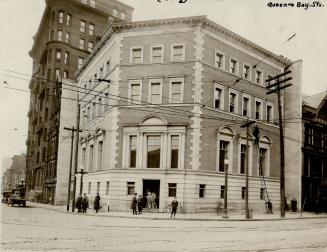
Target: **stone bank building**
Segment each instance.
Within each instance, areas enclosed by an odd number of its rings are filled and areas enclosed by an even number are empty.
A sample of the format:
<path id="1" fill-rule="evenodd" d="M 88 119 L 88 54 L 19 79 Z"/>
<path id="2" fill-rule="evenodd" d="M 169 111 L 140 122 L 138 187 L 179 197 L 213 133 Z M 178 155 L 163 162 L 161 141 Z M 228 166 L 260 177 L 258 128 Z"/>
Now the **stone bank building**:
<path id="1" fill-rule="evenodd" d="M 101 40 L 87 58 L 77 72 L 81 113 L 81 127 L 78 169 L 88 172 L 83 177 L 82 190 L 92 199 L 99 191 L 102 203 L 109 205 L 111 210 L 124 211 L 129 209 L 133 192 L 144 195 L 148 192 L 156 192 L 158 209 L 165 211 L 175 195 L 178 199 L 184 213 L 216 211 L 223 208 L 224 186 L 224 170 L 228 165 L 228 208 L 238 210 L 245 208 L 246 129 L 239 127 L 248 119 L 253 120 L 261 133 L 257 139 L 251 127 L 249 137 L 249 205 L 251 209 L 264 210 L 268 195 L 276 210 L 280 204 L 279 161 L 279 132 L 276 94 L 266 95 L 266 79 L 282 72 L 286 66 L 302 64 L 276 55 L 202 16 L 134 22 L 109 23 Z M 80 174 L 76 183 L 80 184 Z"/>

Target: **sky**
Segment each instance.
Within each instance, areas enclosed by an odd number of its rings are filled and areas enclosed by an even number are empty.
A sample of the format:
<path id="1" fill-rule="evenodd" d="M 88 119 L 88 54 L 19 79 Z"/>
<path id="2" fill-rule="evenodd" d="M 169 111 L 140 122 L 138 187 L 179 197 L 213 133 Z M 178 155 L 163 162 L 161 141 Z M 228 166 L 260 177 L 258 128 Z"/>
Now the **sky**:
<path id="1" fill-rule="evenodd" d="M 327 55 L 327 0 L 320 0 L 324 7 L 313 7 L 305 8 L 296 6 L 298 1 L 290 0 L 284 2 L 289 3 L 295 3 L 294 7 L 268 7 L 267 4 L 271 1 L 261 0 L 188 0 L 184 3 L 179 3 L 179 0 L 140 0 L 120 0 L 135 8 L 133 21 L 190 16 L 205 15 L 211 20 L 223 26 L 270 51 L 278 55 L 281 54 L 294 61 L 299 59 L 303 59 L 302 92 L 306 95 L 311 95 L 327 90 L 327 78 L 325 74 L 327 67 L 326 59 Z M 24 80 L 19 80 L 8 76 L 13 74 L 9 70 L 31 75 L 32 69 L 32 59 L 27 55 L 33 44 L 33 39 L 41 19 L 45 5 L 45 0 L 0 0 L 0 27 L 1 31 L 0 50 L 0 160 L 26 151 L 26 143 L 28 125 L 29 93 L 22 92 L 6 89 L 4 81 L 8 83 L 10 87 L 27 90 L 29 82 Z M 272 3 L 282 3 L 282 0 L 276 0 Z M 294 34 L 296 34 L 292 39 L 288 41 Z"/>

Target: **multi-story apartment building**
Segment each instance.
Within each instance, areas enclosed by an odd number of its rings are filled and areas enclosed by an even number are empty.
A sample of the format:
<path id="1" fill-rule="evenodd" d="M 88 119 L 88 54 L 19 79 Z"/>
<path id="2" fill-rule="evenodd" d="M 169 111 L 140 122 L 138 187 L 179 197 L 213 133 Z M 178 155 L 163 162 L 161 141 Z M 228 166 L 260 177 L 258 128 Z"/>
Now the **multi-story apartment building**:
<path id="1" fill-rule="evenodd" d="M 114 0 L 46 0 L 46 7 L 36 34 L 34 38 L 34 43 L 30 55 L 33 59 L 33 66 L 32 79 L 29 86 L 31 93 L 30 101 L 28 138 L 26 142 L 27 146 L 27 191 L 35 195 L 43 202 L 49 202 L 59 204 L 64 203 L 65 197 L 62 192 L 56 198 L 57 181 L 58 155 L 59 132 L 65 126 L 71 127 L 73 125 L 63 125 L 60 121 L 61 102 L 62 98 L 61 94 L 62 90 L 69 87 L 61 85 L 61 78 L 75 79 L 75 73 L 100 39 L 103 31 L 107 24 L 111 22 L 131 21 L 133 8 Z M 65 166 L 66 188 L 68 183 L 69 162 L 59 162 Z M 74 117 L 74 106 L 71 110 L 71 117 Z"/>
<path id="2" fill-rule="evenodd" d="M 304 141 L 302 146 L 303 158 L 302 183 L 302 198 L 304 205 L 304 210 L 309 211 L 327 211 L 327 92 L 322 92 L 304 99 L 303 106 L 303 123 Z"/>
<path id="3" fill-rule="evenodd" d="M 12 162 L 10 166 L 4 173 L 2 176 L 1 192 L 2 191 L 10 191 L 15 188 L 18 184 L 25 183 L 26 160 L 26 155 L 24 154 L 20 154 L 22 155 L 16 155 L 11 158 Z"/>
<path id="4" fill-rule="evenodd" d="M 228 166 L 228 209 L 244 209 L 246 159 L 249 166 L 249 200 L 251 209 L 265 209 L 267 195 L 275 208 L 279 208 L 280 199 L 279 180 L 279 132 L 276 94 L 266 95 L 265 79 L 282 72 L 286 66 L 302 64 L 276 55 L 209 20 L 204 16 L 192 17 L 111 24 L 104 34 L 101 41 L 86 59 L 77 74 L 81 100 L 81 136 L 79 150 L 79 168 L 88 172 L 83 178 L 82 190 L 92 198 L 99 191 L 103 203 L 110 205 L 110 209 L 123 211 L 129 209 L 131 197 L 136 192 L 145 196 L 149 192 L 155 193 L 157 206 L 162 210 L 166 210 L 172 198 L 176 195 L 184 212 L 215 211 L 223 206 L 224 188 L 224 171 Z M 247 159 L 246 130 L 239 126 L 248 119 L 254 120 L 260 132 L 259 138 L 250 128 L 249 143 L 249 155 Z M 97 82 L 98 76 L 108 81 Z M 299 66 L 292 73 L 295 74 Z"/>

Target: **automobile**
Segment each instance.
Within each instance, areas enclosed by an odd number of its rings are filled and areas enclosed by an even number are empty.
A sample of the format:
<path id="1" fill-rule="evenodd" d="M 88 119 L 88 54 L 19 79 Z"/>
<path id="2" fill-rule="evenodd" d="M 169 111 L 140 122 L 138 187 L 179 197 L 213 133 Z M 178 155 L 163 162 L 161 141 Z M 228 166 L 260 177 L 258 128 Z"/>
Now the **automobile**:
<path id="1" fill-rule="evenodd" d="M 12 195 L 9 198 L 9 202 L 7 203 L 13 207 L 15 205 L 26 207 L 26 205 L 25 192 L 23 188 L 18 188 L 20 189 L 15 189 L 12 191 Z"/>
<path id="2" fill-rule="evenodd" d="M 2 203 L 7 203 L 8 204 L 9 203 L 9 199 L 12 194 L 12 191 L 4 191 L 2 195 Z"/>

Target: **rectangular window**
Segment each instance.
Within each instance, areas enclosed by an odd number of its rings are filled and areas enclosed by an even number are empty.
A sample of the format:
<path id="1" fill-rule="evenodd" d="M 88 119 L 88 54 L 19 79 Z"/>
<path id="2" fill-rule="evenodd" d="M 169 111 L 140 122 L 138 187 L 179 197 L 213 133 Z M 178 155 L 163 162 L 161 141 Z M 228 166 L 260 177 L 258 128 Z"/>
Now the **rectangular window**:
<path id="1" fill-rule="evenodd" d="M 83 20 L 81 20 L 80 23 L 80 32 L 84 33 L 85 32 L 86 22 Z"/>
<path id="2" fill-rule="evenodd" d="M 150 87 L 149 92 L 150 90 L 149 97 L 149 103 L 154 104 L 160 104 L 161 102 L 161 82 L 159 81 L 152 81 L 154 82 L 150 82 Z"/>
<path id="3" fill-rule="evenodd" d="M 214 108 L 216 108 L 221 109 L 223 104 L 222 103 L 222 96 L 223 92 L 221 88 L 215 87 L 214 92 Z"/>
<path id="4" fill-rule="evenodd" d="M 55 74 L 56 78 L 60 77 L 60 69 L 55 69 Z"/>
<path id="5" fill-rule="evenodd" d="M 64 64 L 69 65 L 70 55 L 70 53 L 69 52 L 65 52 L 64 59 Z"/>
<path id="6" fill-rule="evenodd" d="M 246 116 L 250 116 L 249 109 L 249 98 L 247 97 L 243 97 L 243 104 L 242 115 L 248 117 Z"/>
<path id="7" fill-rule="evenodd" d="M 241 174 L 245 174 L 246 160 L 246 152 L 247 146 L 243 144 L 241 144 L 240 162 L 240 172 Z"/>
<path id="8" fill-rule="evenodd" d="M 80 68 L 82 66 L 84 59 L 81 57 L 79 57 L 78 60 L 78 68 Z"/>
<path id="9" fill-rule="evenodd" d="M 84 50 L 85 44 L 85 40 L 80 38 L 79 43 L 79 48 L 83 50 Z"/>
<path id="10" fill-rule="evenodd" d="M 225 192 L 225 186 L 221 186 L 220 189 L 220 198 L 222 198 L 223 199 L 225 195 L 224 196 Z"/>
<path id="11" fill-rule="evenodd" d="M 88 32 L 90 36 L 93 36 L 94 35 L 95 25 L 93 24 L 89 24 L 89 28 Z"/>
<path id="12" fill-rule="evenodd" d="M 225 170 L 225 160 L 228 160 L 229 158 L 228 147 L 229 149 L 229 142 L 227 141 L 220 140 L 219 145 L 219 172 L 224 172 Z"/>
<path id="13" fill-rule="evenodd" d="M 66 19 L 66 25 L 69 26 L 70 26 L 71 22 L 72 16 L 71 14 L 67 14 Z"/>
<path id="14" fill-rule="evenodd" d="M 58 30 L 57 33 L 57 39 L 58 41 L 62 41 L 62 37 L 63 33 L 62 30 Z"/>
<path id="15" fill-rule="evenodd" d="M 171 168 L 178 168 L 179 164 L 179 136 L 177 135 L 175 136 L 171 136 L 171 163 L 170 161 Z"/>
<path id="16" fill-rule="evenodd" d="M 59 11 L 58 16 L 58 21 L 61 25 L 63 22 L 64 16 L 64 12 L 63 11 Z"/>
<path id="17" fill-rule="evenodd" d="M 204 198 L 205 194 L 205 190 L 206 186 L 207 185 L 201 184 L 199 186 L 199 198 Z"/>
<path id="18" fill-rule="evenodd" d="M 170 94 L 169 99 L 170 97 L 170 103 L 179 103 L 183 102 L 183 92 L 182 94 L 183 88 L 183 80 L 173 79 L 170 82 Z"/>
<path id="19" fill-rule="evenodd" d="M 260 101 L 256 101 L 255 104 L 255 119 L 260 120 L 262 115 L 262 111 L 261 113 L 262 107 L 262 103 Z"/>
<path id="20" fill-rule="evenodd" d="M 103 71 L 104 73 L 103 69 L 104 70 L 102 66 L 99 70 L 99 78 L 103 78 Z"/>
<path id="21" fill-rule="evenodd" d="M 143 49 L 141 48 L 132 48 L 131 51 L 130 63 L 142 63 L 143 61 Z"/>
<path id="22" fill-rule="evenodd" d="M 101 115 L 102 113 L 102 98 L 100 98 L 102 97 L 98 98 L 97 111 L 97 115 Z"/>
<path id="23" fill-rule="evenodd" d="M 136 167 L 137 153 L 137 136 L 130 136 L 129 143 L 130 147 L 129 145 L 130 154 L 129 156 L 130 160 L 129 160 L 130 162 L 129 166 L 130 168 L 134 168 Z"/>
<path id="24" fill-rule="evenodd" d="M 260 199 L 263 200 L 265 199 L 265 188 L 260 188 Z"/>
<path id="25" fill-rule="evenodd" d="M 97 161 L 98 167 L 97 166 L 98 170 L 99 172 L 102 168 L 103 151 L 103 141 L 99 141 L 98 144 L 98 163 Z"/>
<path id="26" fill-rule="evenodd" d="M 56 49 L 56 60 L 60 61 L 61 59 L 61 50 L 60 49 Z"/>
<path id="27" fill-rule="evenodd" d="M 135 182 L 127 182 L 127 195 L 134 195 L 135 191 Z"/>
<path id="28" fill-rule="evenodd" d="M 185 58 L 185 49 L 183 44 L 179 44 L 177 45 L 172 45 L 172 51 L 171 60 L 174 61 L 183 61 Z"/>
<path id="29" fill-rule="evenodd" d="M 234 93 L 230 93 L 229 100 L 229 112 L 235 113 L 236 111 L 236 99 L 237 95 Z"/>
<path id="30" fill-rule="evenodd" d="M 160 168 L 161 154 L 161 136 L 147 136 L 147 167 L 150 168 Z"/>
<path id="31" fill-rule="evenodd" d="M 68 71 L 64 70 L 63 78 L 64 77 L 65 78 L 69 78 L 69 76 Z"/>
<path id="32" fill-rule="evenodd" d="M 111 69 L 110 68 L 110 61 L 109 59 L 106 63 L 106 74 L 109 74 Z"/>
<path id="33" fill-rule="evenodd" d="M 66 33 L 65 42 L 68 43 L 69 43 L 70 39 L 70 35 L 67 31 Z"/>
<path id="34" fill-rule="evenodd" d="M 152 55 L 151 59 L 152 63 L 158 63 L 163 62 L 163 47 L 161 46 L 155 46 L 151 47 L 151 57 Z"/>
<path id="35" fill-rule="evenodd" d="M 130 98 L 132 103 L 134 103 L 139 104 L 141 101 L 141 84 L 139 83 L 131 83 L 130 86 Z"/>
<path id="36" fill-rule="evenodd" d="M 238 61 L 234 59 L 231 58 L 230 61 L 230 72 L 234 74 L 237 74 L 238 66 Z"/>
<path id="37" fill-rule="evenodd" d="M 88 185 L 88 194 L 92 193 L 91 192 L 91 182 L 89 182 Z"/>
<path id="38" fill-rule="evenodd" d="M 82 165 L 82 168 L 85 169 L 86 159 L 86 149 L 84 146 L 82 149 L 82 163 L 81 161 Z"/>
<path id="39" fill-rule="evenodd" d="M 222 69 L 224 68 L 223 63 L 224 65 L 224 55 L 218 52 L 215 52 L 215 67 L 220 68 L 218 69 Z"/>
<path id="40" fill-rule="evenodd" d="M 90 145 L 89 154 L 89 171 L 93 171 L 93 164 L 94 150 L 94 146 L 92 145 Z"/>
<path id="41" fill-rule="evenodd" d="M 261 84 L 262 83 L 261 78 L 262 80 L 262 72 L 258 70 L 256 70 L 255 75 L 255 81 L 257 84 Z"/>
<path id="42" fill-rule="evenodd" d="M 110 182 L 108 180 L 106 183 L 106 195 L 109 195 Z"/>
<path id="43" fill-rule="evenodd" d="M 100 182 L 97 182 L 97 188 L 96 192 L 99 193 L 100 191 Z"/>
<path id="44" fill-rule="evenodd" d="M 92 52 L 94 45 L 94 43 L 89 41 L 88 44 L 88 51 L 91 52 Z"/>
<path id="45" fill-rule="evenodd" d="M 96 105 L 94 101 L 92 104 L 92 120 L 96 118 Z"/>
<path id="46" fill-rule="evenodd" d="M 250 66 L 244 64 L 243 67 L 243 78 L 247 80 L 250 80 Z"/>
<path id="47" fill-rule="evenodd" d="M 241 191 L 242 189 L 241 194 L 241 198 L 244 199 L 245 199 L 246 191 L 246 187 L 242 187 Z"/>
<path id="48" fill-rule="evenodd" d="M 176 197 L 177 193 L 177 184 L 175 183 L 168 183 L 168 197 Z"/>
<path id="49" fill-rule="evenodd" d="M 267 105 L 266 112 L 266 120 L 267 122 L 271 122 L 273 118 L 272 117 L 272 106 L 271 105 Z"/>
<path id="50" fill-rule="evenodd" d="M 263 148 L 260 148 L 259 151 L 259 176 L 263 176 L 267 175 L 265 174 L 266 166 L 266 157 L 267 149 Z"/>
<path id="51" fill-rule="evenodd" d="M 87 108 L 87 119 L 88 121 L 91 120 L 91 108 L 89 105 Z"/>

